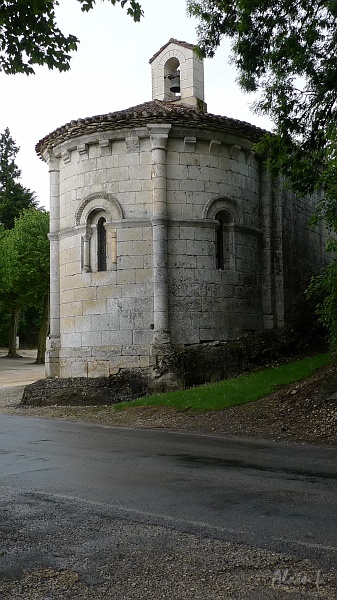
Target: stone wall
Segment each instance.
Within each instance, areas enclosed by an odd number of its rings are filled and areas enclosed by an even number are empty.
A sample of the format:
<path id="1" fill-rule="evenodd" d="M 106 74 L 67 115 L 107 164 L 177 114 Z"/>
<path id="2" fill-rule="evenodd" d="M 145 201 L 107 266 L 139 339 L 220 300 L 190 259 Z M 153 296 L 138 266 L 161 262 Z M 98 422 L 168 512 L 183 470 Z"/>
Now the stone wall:
<path id="1" fill-rule="evenodd" d="M 307 327 L 302 331 L 289 328 L 273 331 L 260 332 L 233 342 L 226 343 L 220 342 L 192 345 L 179 352 L 163 356 L 158 361 L 156 372 L 152 370 L 121 370 L 118 374 L 107 377 L 87 378 L 59 378 L 41 380 L 26 386 L 21 403 L 25 405 L 86 405 L 112 405 L 133 400 L 141 397 L 174 389 L 180 389 L 226 379 L 278 361 L 288 360 L 304 353 L 311 353 L 314 348 L 324 347 L 324 340 L 318 327 Z"/>
<path id="2" fill-rule="evenodd" d="M 238 335 L 263 328 L 261 288 L 261 230 L 259 226 L 259 164 L 253 153 L 237 144 L 227 144 L 228 140 L 209 136 L 208 140 L 192 135 L 183 137 L 180 131 L 181 137 L 172 140 L 168 147 L 168 210 L 172 218 L 169 230 L 169 269 L 171 332 L 173 345 L 193 344 L 206 341 L 235 339 Z M 225 209 L 232 217 L 229 234 L 228 249 L 229 258 L 225 269 L 219 270 L 216 264 L 216 233 L 218 225 L 216 213 Z"/>
<path id="3" fill-rule="evenodd" d="M 83 378 L 68 378 L 40 380 L 25 387 L 21 403 L 26 406 L 33 405 L 37 406 L 60 405 L 82 405 L 86 406 L 99 405 L 111 405 L 139 398 L 149 392 L 149 384 L 146 376 L 139 370 L 135 372 L 126 370 L 109 377 Z"/>

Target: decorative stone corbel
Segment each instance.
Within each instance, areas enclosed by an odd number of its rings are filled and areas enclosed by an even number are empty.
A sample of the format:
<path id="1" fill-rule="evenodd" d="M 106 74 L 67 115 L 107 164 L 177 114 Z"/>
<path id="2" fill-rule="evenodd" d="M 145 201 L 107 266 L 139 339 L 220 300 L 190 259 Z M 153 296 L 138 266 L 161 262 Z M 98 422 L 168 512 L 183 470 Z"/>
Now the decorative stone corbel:
<path id="1" fill-rule="evenodd" d="M 111 155 L 111 142 L 108 140 L 102 140 L 98 142 L 101 150 L 101 155 L 104 156 Z"/>
<path id="2" fill-rule="evenodd" d="M 133 136 L 125 139 L 126 145 L 126 149 L 127 153 L 138 152 L 139 152 L 140 149 L 139 138 L 138 136 Z"/>
<path id="3" fill-rule="evenodd" d="M 246 160 L 246 164 L 250 166 L 254 163 L 255 156 L 255 152 L 252 150 L 246 150 L 245 153 Z"/>
<path id="4" fill-rule="evenodd" d="M 209 143 L 209 154 L 212 154 L 217 153 L 220 148 L 221 144 L 221 142 L 220 140 L 212 139 Z"/>
<path id="5" fill-rule="evenodd" d="M 71 154 L 68 150 L 64 150 L 66 151 L 63 151 L 61 156 L 62 156 L 63 161 L 65 164 L 70 163 L 71 159 Z"/>
<path id="6" fill-rule="evenodd" d="M 77 147 L 77 149 L 78 153 L 81 158 L 88 158 L 88 144 L 79 144 Z"/>
<path id="7" fill-rule="evenodd" d="M 184 138 L 184 148 L 186 151 L 193 152 L 195 151 L 196 141 L 197 141 L 196 137 L 188 136 Z"/>
<path id="8" fill-rule="evenodd" d="M 230 150 L 230 158 L 236 160 L 238 160 L 239 155 L 242 149 L 240 145 L 234 144 L 236 145 L 231 145 Z"/>

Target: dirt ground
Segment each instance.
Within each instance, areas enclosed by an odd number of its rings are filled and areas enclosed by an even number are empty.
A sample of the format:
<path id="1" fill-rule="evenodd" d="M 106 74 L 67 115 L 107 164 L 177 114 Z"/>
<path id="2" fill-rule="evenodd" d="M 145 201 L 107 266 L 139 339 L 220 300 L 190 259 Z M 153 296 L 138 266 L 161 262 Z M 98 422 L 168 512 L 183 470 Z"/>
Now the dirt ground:
<path id="1" fill-rule="evenodd" d="M 0 412 L 35 417 L 52 418 L 91 422 L 108 426 L 154 428 L 168 429 L 176 431 L 200 433 L 221 436 L 230 436 L 314 444 L 337 445 L 337 365 L 323 368 L 307 380 L 288 386 L 273 394 L 254 402 L 241 406 L 213 412 L 205 412 L 189 410 L 177 410 L 164 407 L 131 407 L 119 412 L 112 407 L 101 406 L 81 407 L 68 406 L 26 407 L 19 405 L 24 386 L 1 387 L 0 392 Z"/>

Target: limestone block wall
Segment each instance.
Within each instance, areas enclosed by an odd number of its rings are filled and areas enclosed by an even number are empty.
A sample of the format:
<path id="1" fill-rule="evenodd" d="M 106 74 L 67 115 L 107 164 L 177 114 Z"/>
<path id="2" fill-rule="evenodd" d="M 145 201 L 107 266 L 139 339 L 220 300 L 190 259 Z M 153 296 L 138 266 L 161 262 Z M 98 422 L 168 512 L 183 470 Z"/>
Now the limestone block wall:
<path id="1" fill-rule="evenodd" d="M 122 139 L 106 140 L 91 136 L 79 139 L 77 143 L 55 149 L 59 156 L 59 210 L 58 233 L 59 305 L 60 317 L 58 371 L 62 376 L 92 376 L 109 375 L 126 366 L 130 368 L 145 368 L 149 366 L 149 348 L 152 337 L 153 316 L 152 261 L 152 229 L 149 217 L 152 207 L 150 187 L 151 183 L 151 164 L 148 138 L 142 139 L 133 132 L 125 132 Z M 107 271 L 98 271 L 95 244 L 96 226 L 94 216 L 106 215 L 107 257 Z M 92 264 L 85 268 L 85 245 L 89 247 L 87 260 Z"/>
<path id="2" fill-rule="evenodd" d="M 118 256 L 116 270 L 86 273 L 80 272 L 81 259 L 80 255 L 81 235 L 64 238 L 60 245 L 61 276 L 60 295 L 60 344 L 61 348 L 60 367 L 65 376 L 83 376 L 108 375 L 116 372 L 127 363 L 130 368 L 149 367 L 149 346 L 152 336 L 151 328 L 153 307 L 152 292 L 152 269 L 148 268 L 152 261 L 151 250 L 151 231 L 149 227 L 123 227 L 118 230 L 118 252 L 123 252 L 123 247 L 127 246 L 128 252 Z M 70 260 L 76 255 L 76 261 Z"/>
<path id="3" fill-rule="evenodd" d="M 263 328 L 263 315 L 261 283 L 261 240 L 262 232 L 259 228 L 259 165 L 250 149 L 233 142 L 237 141 L 209 133 L 208 137 L 194 136 L 189 132 L 178 132 L 179 137 L 174 138 L 174 130 L 168 146 L 168 211 L 170 216 L 169 239 L 169 264 L 171 337 L 176 346 L 216 340 L 231 340 L 241 334 Z M 215 215 L 224 209 L 232 215 L 227 251 L 229 256 L 224 269 L 218 270 L 216 256 L 216 242 L 218 223 Z"/>

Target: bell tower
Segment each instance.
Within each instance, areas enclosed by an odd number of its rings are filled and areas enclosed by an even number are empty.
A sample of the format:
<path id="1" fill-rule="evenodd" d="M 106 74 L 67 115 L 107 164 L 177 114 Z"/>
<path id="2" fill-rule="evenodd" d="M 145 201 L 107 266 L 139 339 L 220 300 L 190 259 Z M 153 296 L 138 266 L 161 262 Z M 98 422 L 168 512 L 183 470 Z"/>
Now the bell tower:
<path id="1" fill-rule="evenodd" d="M 195 46 L 191 44 L 171 38 L 150 60 L 152 79 L 152 99 L 175 102 L 193 105 L 206 112 L 206 105 L 204 101 L 204 70 L 203 61 L 196 54 Z"/>

